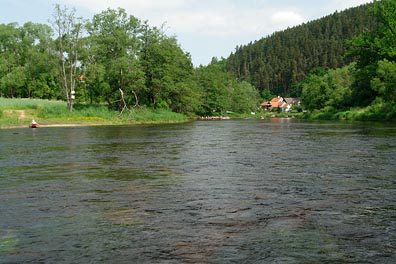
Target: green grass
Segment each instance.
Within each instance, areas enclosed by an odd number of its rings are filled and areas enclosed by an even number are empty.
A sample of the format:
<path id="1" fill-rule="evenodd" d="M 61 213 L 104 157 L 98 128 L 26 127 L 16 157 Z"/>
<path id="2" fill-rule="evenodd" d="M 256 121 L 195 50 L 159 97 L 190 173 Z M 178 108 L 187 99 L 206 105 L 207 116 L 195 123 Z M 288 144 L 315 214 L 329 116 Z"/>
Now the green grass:
<path id="1" fill-rule="evenodd" d="M 11 109 L 16 109 L 14 110 L 23 109 L 37 109 L 41 107 L 51 107 L 62 106 L 66 107 L 66 103 L 62 101 L 55 101 L 36 99 L 15 99 L 1 98 L 0 96 L 0 110 Z"/>
<path id="2" fill-rule="evenodd" d="M 151 109 L 143 107 L 141 108 L 133 109 L 124 113 L 122 117 L 126 122 L 144 123 L 157 122 L 182 122 L 187 120 L 187 116 L 164 109 Z"/>
<path id="3" fill-rule="evenodd" d="M 152 123 L 159 123 L 182 122 L 189 120 L 185 115 L 172 112 L 168 110 L 160 109 L 153 109 L 142 107 L 124 111 L 121 115 L 119 112 L 110 110 L 104 105 L 75 104 L 72 112 L 68 111 L 66 102 L 58 101 L 53 101 L 33 99 L 12 99 L 0 98 L 0 128 L 20 126 L 27 126 L 32 119 L 35 119 L 40 125 L 59 124 L 105 124 L 109 125 L 114 124 L 129 124 Z"/>

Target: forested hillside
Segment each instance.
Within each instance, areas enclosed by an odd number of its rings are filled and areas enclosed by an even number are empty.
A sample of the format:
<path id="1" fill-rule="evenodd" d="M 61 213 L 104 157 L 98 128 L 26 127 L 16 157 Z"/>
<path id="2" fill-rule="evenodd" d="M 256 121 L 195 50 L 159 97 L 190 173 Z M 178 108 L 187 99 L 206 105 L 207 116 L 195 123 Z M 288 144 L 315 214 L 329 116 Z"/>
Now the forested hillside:
<path id="1" fill-rule="evenodd" d="M 225 62 L 225 69 L 235 75 L 238 79 L 247 81 L 260 90 L 268 90 L 273 94 L 278 94 L 296 96 L 300 96 L 302 91 L 297 88 L 296 84 L 304 79 L 307 74 L 314 68 L 321 67 L 325 69 L 332 69 L 342 67 L 350 63 L 352 58 L 346 58 L 347 45 L 347 41 L 364 32 L 371 32 L 376 26 L 375 18 L 369 15 L 368 9 L 373 4 L 367 4 L 327 16 L 317 20 L 278 32 L 248 45 L 237 47 L 235 52 L 230 55 Z"/>

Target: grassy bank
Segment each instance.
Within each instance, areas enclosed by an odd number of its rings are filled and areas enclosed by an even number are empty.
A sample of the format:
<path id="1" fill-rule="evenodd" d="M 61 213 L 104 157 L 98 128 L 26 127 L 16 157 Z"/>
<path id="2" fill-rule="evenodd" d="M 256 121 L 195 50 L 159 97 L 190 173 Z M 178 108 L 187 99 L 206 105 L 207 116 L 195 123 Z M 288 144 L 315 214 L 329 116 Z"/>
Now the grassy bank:
<path id="1" fill-rule="evenodd" d="M 184 115 L 161 109 L 138 108 L 130 110 L 124 111 L 122 115 L 118 112 L 109 110 L 106 106 L 100 105 L 89 105 L 75 104 L 73 112 L 68 112 L 66 103 L 61 101 L 53 101 L 33 99 L 12 99 L 0 98 L 0 128 L 27 126 L 33 118 L 42 126 L 49 125 L 65 124 L 88 125 L 105 125 L 128 124 L 153 123 L 160 123 L 183 122 L 189 119 Z"/>
<path id="2" fill-rule="evenodd" d="M 396 121 L 396 107 L 389 105 L 373 105 L 363 108 L 354 108 L 342 111 L 329 108 L 325 108 L 321 110 L 316 110 L 309 112 L 305 113 L 302 116 L 303 119 L 314 120 L 339 120 L 362 121 Z"/>

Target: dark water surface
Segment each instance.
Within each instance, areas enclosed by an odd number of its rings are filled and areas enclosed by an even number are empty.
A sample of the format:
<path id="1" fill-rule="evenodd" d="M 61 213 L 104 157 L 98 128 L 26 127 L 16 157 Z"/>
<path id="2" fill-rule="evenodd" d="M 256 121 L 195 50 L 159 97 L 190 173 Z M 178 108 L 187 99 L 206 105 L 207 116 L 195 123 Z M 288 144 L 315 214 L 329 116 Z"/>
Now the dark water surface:
<path id="1" fill-rule="evenodd" d="M 396 124 L 328 123 L 306 123 L 284 119 L 205 122 L 171 125 L 20 129 L 0 130 L 0 263 L 396 263 Z"/>

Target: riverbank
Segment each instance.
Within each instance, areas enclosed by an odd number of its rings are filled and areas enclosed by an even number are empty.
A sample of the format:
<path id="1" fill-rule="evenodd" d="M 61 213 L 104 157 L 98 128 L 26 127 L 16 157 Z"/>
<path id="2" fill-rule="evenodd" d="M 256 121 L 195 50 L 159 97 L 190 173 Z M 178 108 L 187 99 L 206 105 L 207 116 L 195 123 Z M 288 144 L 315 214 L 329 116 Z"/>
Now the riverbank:
<path id="1" fill-rule="evenodd" d="M 73 112 L 69 112 L 65 102 L 61 101 L 55 101 L 31 99 L 10 99 L 0 98 L 0 128 L 9 128 L 28 127 L 33 118 L 38 122 L 40 127 L 55 127 L 78 126 L 118 125 L 129 124 L 144 124 L 167 123 L 178 123 L 190 120 L 186 115 L 176 113 L 163 109 L 151 109 L 143 107 L 125 111 L 121 115 L 119 112 L 109 110 L 105 105 L 93 105 L 75 104 Z"/>
<path id="2" fill-rule="evenodd" d="M 328 109 L 316 110 L 309 112 L 304 113 L 300 118 L 307 120 L 329 120 L 352 121 L 388 121 L 386 122 L 396 121 L 396 110 L 392 107 L 388 107 L 372 105 L 364 108 L 354 108 L 341 111 L 342 110 Z"/>
<path id="3" fill-rule="evenodd" d="M 74 111 L 70 113 L 67 109 L 66 103 L 62 101 L 54 101 L 34 99 L 10 99 L 0 98 L 0 129 L 7 128 L 19 128 L 28 127 L 33 118 L 39 123 L 40 127 L 59 127 L 82 126 L 119 125 L 177 123 L 190 121 L 192 117 L 162 109 L 153 109 L 142 107 L 124 111 L 121 115 L 118 111 L 112 111 L 103 105 L 75 104 Z M 224 116 L 220 114 L 214 117 L 202 117 L 197 119 L 206 120 L 250 119 L 265 119 L 274 117 L 279 118 L 296 118 L 306 120 L 336 120 L 359 121 L 396 121 L 396 111 L 386 111 L 386 109 L 371 106 L 366 108 L 356 109 L 351 109 L 344 111 L 337 111 L 329 109 L 317 110 L 311 112 L 299 113 L 293 113 L 261 111 L 256 113 L 246 114 L 228 113 Z"/>

